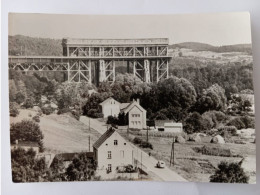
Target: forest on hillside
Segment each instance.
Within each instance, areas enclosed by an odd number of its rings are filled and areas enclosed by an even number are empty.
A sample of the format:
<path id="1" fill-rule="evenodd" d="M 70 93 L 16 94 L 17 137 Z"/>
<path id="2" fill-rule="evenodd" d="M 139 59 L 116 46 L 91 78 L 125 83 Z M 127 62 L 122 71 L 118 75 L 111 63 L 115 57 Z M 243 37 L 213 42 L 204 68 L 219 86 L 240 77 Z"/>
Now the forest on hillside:
<path id="1" fill-rule="evenodd" d="M 37 38 L 20 35 L 17 35 L 13 36 L 8 36 L 8 41 L 9 55 L 13 55 L 15 56 L 19 55 L 36 56 L 61 56 L 62 54 L 62 49 L 61 40 L 57 39 L 43 38 Z"/>
<path id="2" fill-rule="evenodd" d="M 209 44 L 194 42 L 183 42 L 185 43 L 180 43 L 171 45 L 170 48 L 174 49 L 178 48 L 182 48 L 191 49 L 194 51 L 210 51 L 219 53 L 232 52 L 242 52 L 252 55 L 252 45 L 250 44 L 240 44 L 232 45 L 214 46 Z"/>

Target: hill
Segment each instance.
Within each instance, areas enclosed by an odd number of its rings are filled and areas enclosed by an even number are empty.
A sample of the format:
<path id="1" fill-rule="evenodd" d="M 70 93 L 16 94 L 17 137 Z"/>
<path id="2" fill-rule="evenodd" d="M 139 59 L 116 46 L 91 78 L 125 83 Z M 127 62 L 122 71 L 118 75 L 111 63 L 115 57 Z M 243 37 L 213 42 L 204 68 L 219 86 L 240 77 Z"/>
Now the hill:
<path id="1" fill-rule="evenodd" d="M 213 46 L 208 44 L 196 42 L 184 42 L 182 43 L 174 44 L 169 47 L 173 49 L 179 48 L 183 48 L 190 49 L 197 51 L 206 50 L 213 50 L 211 49 L 215 47 Z"/>
<path id="2" fill-rule="evenodd" d="M 178 48 L 182 48 L 191 49 L 194 51 L 210 51 L 219 53 L 232 52 L 244 52 L 251 55 L 252 53 L 252 45 L 250 44 L 241 44 L 229 45 L 219 46 L 215 46 L 208 44 L 196 42 L 184 42 L 182 43 L 181 43 L 170 45 L 170 48 L 174 49 Z"/>
<path id="3" fill-rule="evenodd" d="M 56 56 L 61 56 L 62 54 L 62 47 L 61 42 L 63 42 L 59 39 L 42 38 L 38 38 L 20 35 L 17 35 L 13 36 L 9 36 L 9 55 L 21 55 Z M 181 43 L 175 44 L 169 46 L 169 48 L 173 49 L 180 48 L 192 49 L 194 51 L 209 51 L 221 53 L 230 52 L 243 52 L 247 53 L 251 55 L 252 53 L 252 45 L 250 44 L 224 45 L 226 46 L 215 46 L 208 44 L 196 42 L 185 42 Z"/>
<path id="4" fill-rule="evenodd" d="M 43 38 L 37 38 L 26 36 L 20 35 L 16 35 L 14 36 L 10 36 L 8 37 L 9 55 L 24 55 L 45 56 L 61 56 L 62 54 L 62 49 L 61 40 L 57 39 Z"/>

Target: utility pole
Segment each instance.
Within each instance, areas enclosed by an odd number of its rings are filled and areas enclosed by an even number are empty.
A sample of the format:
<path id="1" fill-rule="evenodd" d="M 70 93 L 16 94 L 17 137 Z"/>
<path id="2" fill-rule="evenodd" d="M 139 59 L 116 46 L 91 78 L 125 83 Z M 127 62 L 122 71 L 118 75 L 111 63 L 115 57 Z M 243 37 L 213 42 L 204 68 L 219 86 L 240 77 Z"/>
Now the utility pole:
<path id="1" fill-rule="evenodd" d="M 148 126 L 147 128 L 147 134 L 146 132 L 147 136 L 147 140 L 146 140 L 148 144 L 149 139 L 148 141 Z"/>
<path id="2" fill-rule="evenodd" d="M 170 166 L 173 165 L 174 165 L 174 147 L 175 137 L 173 137 L 173 139 L 171 151 L 170 165 Z"/>
<path id="3" fill-rule="evenodd" d="M 90 151 L 90 134 L 89 136 L 89 153 Z"/>
<path id="4" fill-rule="evenodd" d="M 142 179 L 142 171 L 143 173 L 142 166 L 142 151 L 141 154 L 141 181 Z"/>
<path id="5" fill-rule="evenodd" d="M 90 151 L 90 134 L 89 136 L 89 153 Z M 90 116 L 89 118 L 89 133 L 90 131 Z"/>

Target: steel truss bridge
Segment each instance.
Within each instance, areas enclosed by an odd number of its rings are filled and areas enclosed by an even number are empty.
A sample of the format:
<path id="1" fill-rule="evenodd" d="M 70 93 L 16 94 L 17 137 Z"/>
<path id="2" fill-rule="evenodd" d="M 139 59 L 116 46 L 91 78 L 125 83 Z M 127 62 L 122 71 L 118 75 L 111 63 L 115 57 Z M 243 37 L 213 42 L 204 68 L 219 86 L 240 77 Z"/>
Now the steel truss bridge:
<path id="1" fill-rule="evenodd" d="M 9 69 L 12 69 L 25 72 L 34 71 L 58 71 L 67 73 L 67 78 L 68 82 L 81 82 L 84 80 L 89 83 L 99 84 L 101 82 L 107 81 L 112 83 L 115 81 L 116 71 L 116 66 L 120 65 L 120 63 L 126 65 L 127 71 L 128 73 L 132 73 L 143 81 L 148 83 L 153 82 L 158 82 L 163 79 L 168 78 L 169 74 L 169 62 L 171 58 L 168 53 L 168 47 L 169 43 L 168 39 L 163 38 L 159 39 L 62 39 L 63 51 L 63 56 L 9 56 Z"/>

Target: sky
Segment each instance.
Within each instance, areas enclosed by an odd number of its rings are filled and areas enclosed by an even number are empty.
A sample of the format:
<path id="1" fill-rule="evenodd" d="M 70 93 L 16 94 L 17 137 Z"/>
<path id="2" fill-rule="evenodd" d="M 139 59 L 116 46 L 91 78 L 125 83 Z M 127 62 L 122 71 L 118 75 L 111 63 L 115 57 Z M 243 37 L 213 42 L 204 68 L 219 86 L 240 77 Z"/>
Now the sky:
<path id="1" fill-rule="evenodd" d="M 185 42 L 198 42 L 211 44 L 216 46 L 238 44 L 247 43 L 251 43 L 251 36 L 250 15 L 246 12 L 236 12 L 234 13 L 191 14 L 165 15 L 73 15 L 51 14 L 35 14 L 13 13 L 9 13 L 9 35 L 17 35 L 17 34 L 34 37 L 61 39 L 67 37 L 73 38 L 100 39 L 113 38 L 117 39 L 146 38 L 169 38 L 170 44 Z"/>

